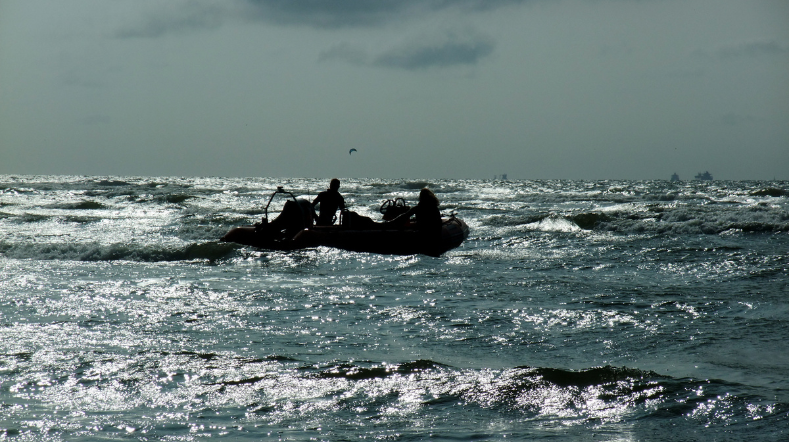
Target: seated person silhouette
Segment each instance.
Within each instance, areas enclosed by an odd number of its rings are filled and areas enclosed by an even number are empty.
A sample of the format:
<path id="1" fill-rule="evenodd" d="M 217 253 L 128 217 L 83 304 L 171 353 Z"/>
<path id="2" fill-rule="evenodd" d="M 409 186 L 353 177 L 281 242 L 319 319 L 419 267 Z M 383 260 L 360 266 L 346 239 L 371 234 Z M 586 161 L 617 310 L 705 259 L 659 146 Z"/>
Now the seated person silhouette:
<path id="1" fill-rule="evenodd" d="M 386 223 L 404 227 L 408 222 L 412 214 L 415 216 L 415 228 L 424 236 L 432 239 L 440 236 L 442 221 L 440 212 L 438 208 L 439 204 L 439 200 L 432 191 L 427 188 L 423 188 L 420 192 L 418 204 L 403 214 L 400 215 L 393 220 Z"/>

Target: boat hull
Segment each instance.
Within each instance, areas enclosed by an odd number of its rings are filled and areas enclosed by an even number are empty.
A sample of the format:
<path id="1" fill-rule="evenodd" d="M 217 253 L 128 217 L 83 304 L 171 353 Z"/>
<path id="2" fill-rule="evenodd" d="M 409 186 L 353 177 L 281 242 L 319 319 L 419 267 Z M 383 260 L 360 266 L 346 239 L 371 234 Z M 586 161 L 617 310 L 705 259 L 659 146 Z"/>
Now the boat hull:
<path id="1" fill-rule="evenodd" d="M 315 226 L 301 230 L 291 238 L 277 238 L 252 226 L 245 226 L 234 228 L 224 236 L 222 240 L 264 249 L 283 250 L 290 250 L 322 246 L 331 247 L 350 251 L 383 254 L 402 255 L 423 254 L 431 256 L 439 256 L 449 250 L 456 248 L 468 237 L 469 231 L 468 226 L 460 219 L 454 217 L 443 220 L 440 236 L 428 237 L 414 229 L 398 229 L 376 228 L 355 229 L 342 226 Z"/>
<path id="2" fill-rule="evenodd" d="M 291 250 L 300 248 L 292 238 L 288 238 L 276 237 L 265 232 L 261 232 L 257 226 L 241 226 L 232 229 L 220 239 L 224 242 L 230 242 L 263 249 L 282 250 Z"/>

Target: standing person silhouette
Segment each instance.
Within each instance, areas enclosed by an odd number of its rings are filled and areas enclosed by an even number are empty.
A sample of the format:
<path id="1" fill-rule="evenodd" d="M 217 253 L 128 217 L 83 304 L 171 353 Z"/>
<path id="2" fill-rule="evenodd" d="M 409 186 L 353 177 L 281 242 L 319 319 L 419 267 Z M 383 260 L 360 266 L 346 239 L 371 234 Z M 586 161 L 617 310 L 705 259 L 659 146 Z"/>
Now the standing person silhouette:
<path id="1" fill-rule="evenodd" d="M 313 208 L 320 203 L 320 210 L 316 225 L 321 226 L 328 226 L 333 225 L 336 212 L 339 209 L 345 209 L 345 204 L 343 196 L 338 191 L 341 182 L 336 178 L 331 180 L 329 188 L 326 191 L 320 192 L 312 203 Z"/>

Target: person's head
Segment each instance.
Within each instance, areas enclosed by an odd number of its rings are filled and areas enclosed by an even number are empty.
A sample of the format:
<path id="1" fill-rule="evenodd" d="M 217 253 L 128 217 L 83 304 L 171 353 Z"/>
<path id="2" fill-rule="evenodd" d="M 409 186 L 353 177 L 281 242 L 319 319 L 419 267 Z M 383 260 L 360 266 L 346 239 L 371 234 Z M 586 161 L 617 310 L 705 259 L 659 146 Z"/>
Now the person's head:
<path id="1" fill-rule="evenodd" d="M 427 188 L 423 188 L 420 192 L 419 199 L 419 204 L 428 204 L 433 205 L 437 208 L 439 205 L 439 201 L 435 194 L 431 190 Z"/>
<path id="2" fill-rule="evenodd" d="M 340 182 L 339 179 L 335 178 L 333 178 L 330 182 L 330 187 L 328 187 L 332 190 L 338 190 L 340 186 Z"/>

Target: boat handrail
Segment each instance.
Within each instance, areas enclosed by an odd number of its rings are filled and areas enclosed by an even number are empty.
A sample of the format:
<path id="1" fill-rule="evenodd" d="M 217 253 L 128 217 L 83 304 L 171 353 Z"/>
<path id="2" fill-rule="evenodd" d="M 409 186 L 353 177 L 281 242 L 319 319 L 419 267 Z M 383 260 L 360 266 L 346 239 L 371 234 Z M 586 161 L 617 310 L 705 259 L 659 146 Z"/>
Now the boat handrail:
<path id="1" fill-rule="evenodd" d="M 283 186 L 277 186 L 277 189 L 273 192 L 268 201 L 268 202 L 264 208 L 264 214 L 263 219 L 265 223 L 268 223 L 268 209 L 275 196 L 280 193 L 288 194 L 292 198 L 294 202 L 297 202 L 296 197 L 290 192 L 284 190 Z"/>

